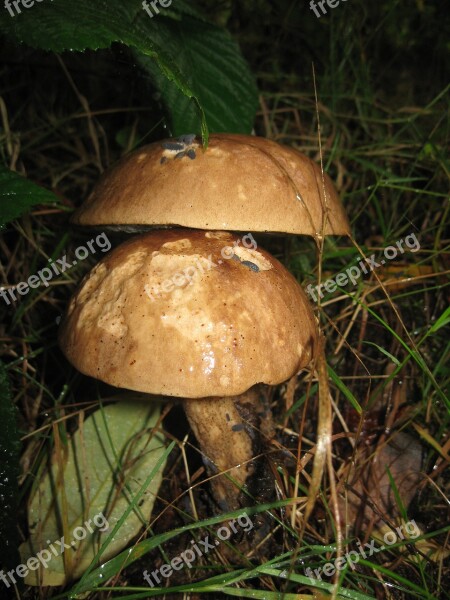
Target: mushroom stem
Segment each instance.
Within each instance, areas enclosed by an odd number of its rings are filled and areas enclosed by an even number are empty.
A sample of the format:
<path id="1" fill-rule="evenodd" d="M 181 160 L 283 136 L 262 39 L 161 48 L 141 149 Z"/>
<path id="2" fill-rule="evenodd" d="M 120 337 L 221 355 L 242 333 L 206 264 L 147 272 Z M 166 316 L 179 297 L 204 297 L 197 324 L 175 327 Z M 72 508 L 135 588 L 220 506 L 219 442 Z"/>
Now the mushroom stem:
<path id="1" fill-rule="evenodd" d="M 264 437 L 271 437 L 272 429 L 272 421 L 270 408 L 262 403 L 261 390 L 257 385 L 241 395 L 232 397 L 217 397 L 197 399 L 186 399 L 184 406 L 188 420 L 201 448 L 205 465 L 209 474 L 213 476 L 211 482 L 214 498 L 222 510 L 229 511 L 237 509 L 248 504 L 248 496 L 239 488 L 242 488 L 252 496 L 260 496 L 261 490 L 256 490 L 252 484 L 257 483 L 265 487 L 264 491 L 267 495 L 267 481 L 274 480 L 268 476 L 268 465 L 264 457 L 253 458 L 261 453 Z"/>

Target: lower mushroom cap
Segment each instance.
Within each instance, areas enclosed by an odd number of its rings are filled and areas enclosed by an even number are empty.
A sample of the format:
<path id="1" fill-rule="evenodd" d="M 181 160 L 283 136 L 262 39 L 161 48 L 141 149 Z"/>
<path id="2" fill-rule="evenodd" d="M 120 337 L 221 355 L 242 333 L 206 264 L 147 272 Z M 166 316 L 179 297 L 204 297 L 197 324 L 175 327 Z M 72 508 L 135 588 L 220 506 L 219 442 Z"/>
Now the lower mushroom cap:
<path id="1" fill-rule="evenodd" d="M 115 386 L 151 393 L 191 398 L 239 395 L 257 383 L 278 384 L 289 378 L 310 362 L 318 345 L 315 320 L 306 296 L 299 284 L 276 259 L 256 245 L 249 234 L 245 242 L 231 233 L 187 230 L 156 231 L 135 238 L 112 251 L 89 273 L 72 299 L 60 331 L 60 344 L 67 357 L 78 370 Z"/>

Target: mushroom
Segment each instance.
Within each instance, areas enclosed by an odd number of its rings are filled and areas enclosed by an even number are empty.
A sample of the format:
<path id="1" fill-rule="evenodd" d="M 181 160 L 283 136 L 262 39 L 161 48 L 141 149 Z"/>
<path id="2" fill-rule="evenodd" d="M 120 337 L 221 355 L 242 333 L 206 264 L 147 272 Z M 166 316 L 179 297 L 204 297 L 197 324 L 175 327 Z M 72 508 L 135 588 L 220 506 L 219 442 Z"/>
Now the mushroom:
<path id="1" fill-rule="evenodd" d="M 204 149 L 195 135 L 185 135 L 175 139 L 168 139 L 145 146 L 127 155 L 104 173 L 86 201 L 72 216 L 72 222 L 78 226 L 99 227 L 134 232 L 157 228 L 186 227 L 210 231 L 225 230 L 311 235 L 319 245 L 325 235 L 349 235 L 350 227 L 343 207 L 329 177 L 309 158 L 295 150 L 264 138 L 226 133 L 210 135 L 208 149 Z M 235 433 L 240 430 L 248 433 L 250 424 L 241 407 L 257 405 L 258 390 L 250 387 L 256 382 L 280 382 L 296 373 L 296 369 L 285 369 L 283 375 L 273 373 L 268 377 L 265 365 L 261 373 L 262 358 L 252 379 L 235 393 L 227 383 L 199 392 L 195 387 L 184 394 L 185 398 L 206 396 L 221 397 L 221 407 L 226 401 L 237 410 L 224 410 L 225 418 L 229 418 Z M 285 324 L 278 315 L 274 321 L 280 331 L 294 323 L 309 322 L 303 333 L 304 362 L 298 361 L 297 370 L 311 358 L 314 342 L 306 343 L 307 339 L 316 340 L 318 335 L 312 313 L 301 289 L 296 308 L 290 312 Z M 213 403 L 188 401 L 187 415 L 198 436 L 211 434 L 208 427 L 200 433 L 204 421 L 194 416 L 194 411 L 203 406 L 218 414 Z M 252 285 L 257 280 L 265 281 L 269 275 L 251 259 L 243 257 L 233 266 L 238 268 L 256 266 L 256 270 L 247 274 Z M 217 497 L 227 497 L 227 503 L 233 507 L 237 502 L 235 489 L 221 478 L 221 482 L 214 482 Z M 198 323 L 200 313 L 190 312 L 196 308 L 193 302 L 177 320 L 189 329 L 187 322 Z M 254 462 L 239 470 L 233 469 L 229 474 L 241 483 L 247 480 L 247 474 L 256 470 Z M 237 459 L 221 461 L 220 452 L 203 449 L 221 471 L 230 463 L 237 464 Z M 249 308 L 250 312 L 259 305 L 269 306 L 266 297 L 273 297 L 265 287 L 263 292 Z M 254 428 L 270 429 L 270 418 L 254 420 Z M 258 445 L 258 438 L 242 433 L 241 437 L 249 447 L 251 438 L 254 451 Z M 211 292 L 204 297 L 214 306 L 219 299 Z M 184 396 L 180 390 L 174 389 L 160 393 Z M 268 329 L 258 333 L 262 348 Z M 167 368 L 163 361 L 158 359 L 155 363 L 161 369 Z M 185 369 L 179 380 L 191 380 Z M 234 446 L 238 436 L 234 435 L 231 439 Z M 202 309 L 208 314 L 210 309 L 205 305 Z M 119 318 L 111 328 L 119 327 Z M 228 303 L 235 296 L 229 292 Z M 271 347 L 267 344 L 263 358 Z M 235 454 L 249 456 L 240 450 Z M 202 360 L 205 364 L 208 359 L 206 353 Z M 267 327 L 263 321 L 259 328 Z M 329 418 L 328 439 L 331 425 Z M 230 270 L 231 260 L 226 268 Z"/>
<path id="2" fill-rule="evenodd" d="M 180 226 L 208 230 L 221 230 L 288 233 L 310 235 L 319 240 L 325 235 L 348 235 L 350 230 L 345 212 L 330 178 L 308 157 L 293 149 L 261 137 L 230 134 L 215 134 L 210 136 L 208 150 L 204 150 L 194 135 L 154 143 L 143 147 L 127 155 L 105 172 L 86 201 L 73 215 L 72 222 L 76 225 L 125 227 L 129 230 L 143 228 Z"/>
<path id="3" fill-rule="evenodd" d="M 253 459 L 261 443 L 260 429 L 268 429 L 260 399 L 258 384 L 276 385 L 289 379 L 313 360 L 317 346 L 317 326 L 306 295 L 294 277 L 269 253 L 261 249 L 242 247 L 236 235 L 221 231 L 165 230 L 140 235 L 122 244 L 101 260 L 86 277 L 72 299 L 61 325 L 59 341 L 62 349 L 69 360 L 79 371 L 115 386 L 147 393 L 150 402 L 154 394 L 181 398 L 189 422 L 199 442 L 209 474 L 226 473 L 212 478 L 213 495 L 222 509 L 233 510 L 245 504 L 239 488 L 251 490 L 251 476 L 256 473 L 257 465 Z"/>

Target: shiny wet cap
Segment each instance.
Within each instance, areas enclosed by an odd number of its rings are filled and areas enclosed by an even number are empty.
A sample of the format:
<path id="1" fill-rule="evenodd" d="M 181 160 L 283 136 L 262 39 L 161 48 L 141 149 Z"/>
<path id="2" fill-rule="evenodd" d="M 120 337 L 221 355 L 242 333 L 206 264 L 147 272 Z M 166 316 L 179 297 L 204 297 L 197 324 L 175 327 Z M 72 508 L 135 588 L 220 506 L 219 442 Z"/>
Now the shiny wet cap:
<path id="1" fill-rule="evenodd" d="M 258 383 L 277 384 L 287 380 L 310 362 L 317 348 L 316 323 L 306 295 L 294 277 L 270 254 L 258 247 L 252 235 L 248 234 L 241 237 L 222 231 L 165 230 L 139 236 L 119 246 L 91 270 L 73 297 L 61 325 L 59 342 L 69 361 L 81 372 L 115 386 L 148 393 L 191 398 L 239 395 Z"/>
<path id="2" fill-rule="evenodd" d="M 343 206 L 330 179 L 314 161 L 294 149 L 260 137 L 231 134 L 215 134 L 210 136 L 209 147 L 204 150 L 199 139 L 192 135 L 158 142 L 141 148 L 127 155 L 103 175 L 84 204 L 73 215 L 72 222 L 82 226 L 147 227 L 162 227 L 181 226 L 199 229 L 289 233 L 310 235 L 318 239 L 325 235 L 339 234 L 349 235 L 350 228 Z"/>

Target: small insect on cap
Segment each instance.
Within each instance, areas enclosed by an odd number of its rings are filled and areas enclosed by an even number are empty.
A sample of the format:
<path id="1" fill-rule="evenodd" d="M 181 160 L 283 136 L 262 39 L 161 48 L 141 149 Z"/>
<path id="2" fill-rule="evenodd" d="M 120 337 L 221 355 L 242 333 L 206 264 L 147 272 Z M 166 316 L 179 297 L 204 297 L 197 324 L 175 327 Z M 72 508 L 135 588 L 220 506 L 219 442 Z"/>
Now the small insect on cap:
<path id="1" fill-rule="evenodd" d="M 180 226 L 211 230 L 218 229 L 240 231 L 278 232 L 310 235 L 316 237 L 333 234 L 349 234 L 350 229 L 345 212 L 331 180 L 311 159 L 293 149 L 260 137 L 229 134 L 215 134 L 210 137 L 209 146 L 204 150 L 199 139 L 189 135 L 148 145 L 126 156 L 104 174 L 85 203 L 75 213 L 72 220 L 75 224 L 87 226 Z"/>
<path id="2" fill-rule="evenodd" d="M 79 371 L 115 386 L 148 393 L 191 398 L 239 395 L 259 382 L 275 385 L 288 379 L 311 361 L 317 348 L 317 335 L 314 317 L 304 292 L 292 275 L 271 255 L 245 239 L 227 232 L 179 230 L 165 230 L 139 236 L 119 246 L 103 259 L 86 277 L 72 299 L 60 330 L 60 345 L 69 360 Z"/>

